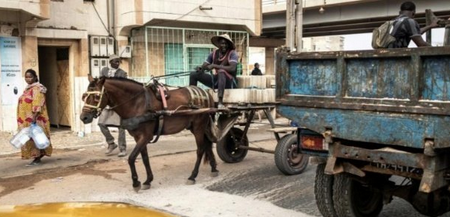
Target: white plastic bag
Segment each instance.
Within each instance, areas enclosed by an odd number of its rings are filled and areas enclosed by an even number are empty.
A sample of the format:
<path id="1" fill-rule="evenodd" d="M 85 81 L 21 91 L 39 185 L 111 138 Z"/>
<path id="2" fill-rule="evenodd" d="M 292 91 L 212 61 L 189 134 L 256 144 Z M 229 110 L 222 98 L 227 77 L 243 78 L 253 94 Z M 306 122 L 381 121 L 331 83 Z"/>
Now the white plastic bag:
<path id="1" fill-rule="evenodd" d="M 33 140 L 35 144 L 38 149 L 44 149 L 48 147 L 50 143 L 50 142 L 43 130 L 40 126 L 34 123 L 32 123 L 30 127 L 30 135 Z"/>
<path id="2" fill-rule="evenodd" d="M 13 137 L 10 141 L 10 142 L 15 148 L 20 149 L 30 138 L 30 127 L 25 127 L 15 135 Z"/>

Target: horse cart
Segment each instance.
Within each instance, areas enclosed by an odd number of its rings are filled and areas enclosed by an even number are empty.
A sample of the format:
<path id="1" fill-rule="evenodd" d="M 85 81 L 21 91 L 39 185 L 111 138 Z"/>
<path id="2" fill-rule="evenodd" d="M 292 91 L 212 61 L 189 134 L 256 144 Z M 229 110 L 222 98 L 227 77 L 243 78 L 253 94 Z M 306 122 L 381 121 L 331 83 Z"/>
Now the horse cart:
<path id="1" fill-rule="evenodd" d="M 275 100 L 274 76 L 238 76 L 238 88 L 225 90 L 224 100 L 227 105 L 226 109 L 215 109 L 203 110 L 203 112 L 213 112 L 217 113 L 217 119 L 216 123 L 221 139 L 217 140 L 216 151 L 220 159 L 226 163 L 237 163 L 243 161 L 249 151 L 256 151 L 266 153 L 274 154 L 275 165 L 284 175 L 293 175 L 302 173 L 307 167 L 309 162 L 309 156 L 303 154 L 298 150 L 295 142 L 297 127 L 289 126 L 276 126 L 273 116 L 277 103 Z M 247 135 L 247 133 L 257 113 L 259 117 L 262 110 L 271 127 L 268 131 L 273 134 L 277 142 L 275 149 L 267 149 L 259 147 L 251 147 Z M 213 89 L 208 89 L 209 94 L 217 101 L 216 94 Z M 184 72 L 171 75 L 156 76 L 155 79 L 165 78 L 184 73 Z M 182 111 L 196 113 L 200 111 L 194 109 L 190 111 Z"/>
<path id="2" fill-rule="evenodd" d="M 87 90 L 83 95 L 84 104 L 80 118 L 82 122 L 86 124 L 90 123 L 106 108 L 115 111 L 121 118 L 121 127 L 125 128 L 134 139 L 136 144 L 128 159 L 132 176 L 134 190 L 149 189 L 153 176 L 147 150 L 147 144 L 157 142 L 160 135 L 172 135 L 187 129 L 194 135 L 197 147 L 197 157 L 194 168 L 187 181 L 188 184 L 194 184 L 199 171 L 199 168 L 202 158 L 211 165 L 211 176 L 217 176 L 219 172 L 212 149 L 214 142 L 218 143 L 217 150 L 220 158 L 224 161 L 230 163 L 242 161 L 245 157 L 248 150 L 254 150 L 270 152 L 262 149 L 255 149 L 249 146 L 247 135 L 248 130 L 256 110 L 264 110 L 272 126 L 276 126 L 268 111 L 275 105 L 235 106 L 219 109 L 215 107 L 215 102 L 212 95 L 205 90 L 195 86 L 190 86 L 170 90 L 153 78 L 148 84 L 124 78 L 94 78 L 89 75 L 89 84 Z M 301 172 L 307 165 L 308 159 L 300 155 L 293 155 L 301 152 L 293 151 L 295 145 L 290 136 L 279 140 L 286 144 L 275 151 L 277 165 L 284 173 L 293 174 Z M 139 180 L 135 165 L 136 158 L 141 154 L 146 171 L 146 179 L 142 185 Z M 237 127 L 241 122 L 236 121 L 241 115 L 247 116 L 243 131 Z M 279 131 L 274 131 L 277 139 Z"/>

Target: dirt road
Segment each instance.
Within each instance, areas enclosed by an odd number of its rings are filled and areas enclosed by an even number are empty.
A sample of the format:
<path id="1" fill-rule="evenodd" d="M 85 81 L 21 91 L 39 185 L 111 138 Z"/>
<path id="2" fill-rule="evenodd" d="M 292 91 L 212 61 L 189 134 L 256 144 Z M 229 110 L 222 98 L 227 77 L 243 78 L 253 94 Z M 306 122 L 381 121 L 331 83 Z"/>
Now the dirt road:
<path id="1" fill-rule="evenodd" d="M 81 144 L 56 150 L 53 157 L 43 159 L 45 164 L 35 167 L 25 167 L 26 162 L 19 159 L 17 154 L 2 155 L 0 159 L 1 163 L 0 174 L 0 204 L 20 204 L 50 202 L 85 201 L 120 201 L 165 210 L 181 216 L 308 216 L 303 213 L 279 207 L 264 198 L 264 192 L 256 194 L 245 194 L 248 185 L 259 180 L 248 180 L 241 185 L 237 183 L 232 183 L 239 186 L 234 188 L 244 194 L 230 194 L 223 191 L 221 182 L 225 180 L 230 184 L 234 177 L 242 176 L 252 170 L 272 170 L 270 177 L 275 183 L 268 183 L 267 191 L 283 190 L 283 186 L 276 185 L 276 179 L 283 179 L 284 175 L 277 172 L 273 161 L 273 155 L 254 152 L 250 152 L 242 163 L 234 164 L 226 164 L 218 159 L 220 175 L 214 178 L 209 176 L 209 165 L 202 165 L 196 185 L 186 185 L 185 183 L 193 167 L 195 158 L 195 146 L 192 137 L 186 132 L 178 135 L 165 137 L 155 145 L 149 145 L 150 160 L 155 177 L 151 189 L 137 193 L 132 190 L 130 176 L 127 159 L 114 156 L 108 157 L 104 156 L 101 136 L 94 140 L 95 134 L 87 144 Z M 275 148 L 275 141 L 270 134 L 266 133 L 263 127 L 254 126 L 249 135 L 249 140 L 263 140 L 252 144 L 260 147 Z M 138 160 L 137 168 L 142 181 L 145 172 L 140 160 Z M 71 143 L 77 143 L 75 136 L 70 134 L 66 140 Z M 56 135 L 52 140 L 57 142 Z"/>

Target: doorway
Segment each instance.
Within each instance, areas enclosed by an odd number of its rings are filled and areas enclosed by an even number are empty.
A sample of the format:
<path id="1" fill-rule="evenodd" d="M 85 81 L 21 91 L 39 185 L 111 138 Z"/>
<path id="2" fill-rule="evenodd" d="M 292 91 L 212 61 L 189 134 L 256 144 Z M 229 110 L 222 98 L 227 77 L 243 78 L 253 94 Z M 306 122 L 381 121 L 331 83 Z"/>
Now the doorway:
<path id="1" fill-rule="evenodd" d="M 47 87 L 46 101 L 51 127 L 53 127 L 62 130 L 71 130 L 71 111 L 70 107 L 71 91 L 69 67 L 69 47 L 39 46 L 38 45 L 39 67 L 39 77 L 42 84 Z"/>

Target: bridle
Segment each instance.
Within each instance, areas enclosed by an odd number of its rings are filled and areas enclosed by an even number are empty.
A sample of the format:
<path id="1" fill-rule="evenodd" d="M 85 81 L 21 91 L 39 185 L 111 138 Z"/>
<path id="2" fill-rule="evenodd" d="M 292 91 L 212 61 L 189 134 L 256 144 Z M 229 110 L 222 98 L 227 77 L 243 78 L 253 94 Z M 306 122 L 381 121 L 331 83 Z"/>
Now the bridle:
<path id="1" fill-rule="evenodd" d="M 83 100 L 85 104 L 84 107 L 90 108 L 96 110 L 96 114 L 93 116 L 96 118 L 101 114 L 102 108 L 100 108 L 101 103 L 103 98 L 104 93 L 105 93 L 104 87 L 103 85 L 101 91 L 88 91 L 84 93 L 83 94 Z M 95 102 L 98 97 L 98 101 L 96 105 L 92 105 L 87 103 L 86 100 L 90 97 L 88 96 L 92 95 L 94 96 L 94 100 Z"/>
<path id="2" fill-rule="evenodd" d="M 103 109 L 100 107 L 103 97 L 106 93 L 104 86 L 103 85 L 101 91 L 88 91 L 83 94 L 83 100 L 85 104 L 84 107 L 96 110 L 96 114 L 94 115 L 94 119 L 95 118 L 99 117 Z M 139 96 L 141 94 L 146 92 L 146 88 L 144 84 L 144 87 L 142 91 L 129 98 L 129 99 L 117 105 L 115 105 L 109 108 L 112 109 L 121 106 L 125 104 Z M 96 105 L 93 105 L 86 103 L 86 99 L 91 95 L 93 95 L 95 101 L 98 97 L 98 101 Z M 145 97 L 148 98 L 148 96 Z"/>

